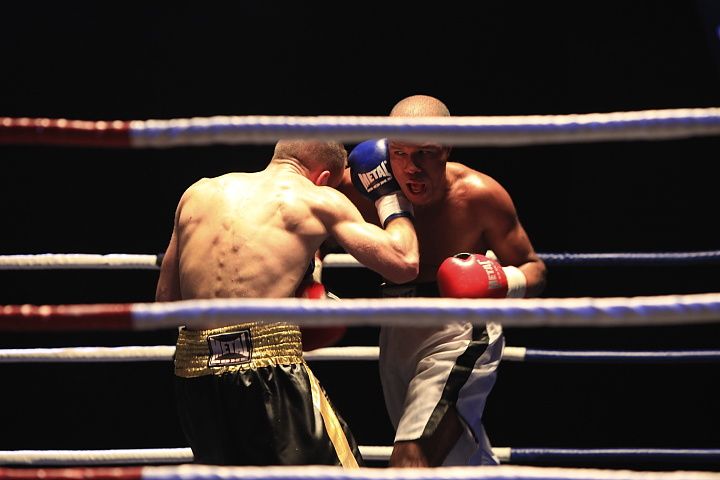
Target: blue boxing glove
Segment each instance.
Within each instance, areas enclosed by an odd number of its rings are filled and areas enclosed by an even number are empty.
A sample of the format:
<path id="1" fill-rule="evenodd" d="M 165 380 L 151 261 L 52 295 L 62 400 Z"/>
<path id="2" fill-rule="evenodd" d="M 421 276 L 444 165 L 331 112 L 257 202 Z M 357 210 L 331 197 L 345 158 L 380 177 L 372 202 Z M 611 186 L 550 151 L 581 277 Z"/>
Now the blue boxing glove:
<path id="1" fill-rule="evenodd" d="M 414 213 L 412 205 L 402 192 L 399 185 L 395 179 L 390 165 L 386 139 L 364 141 L 355 147 L 348 156 L 352 182 L 356 189 L 365 196 L 374 202 L 383 228 L 393 219 L 402 216 L 412 218 Z"/>

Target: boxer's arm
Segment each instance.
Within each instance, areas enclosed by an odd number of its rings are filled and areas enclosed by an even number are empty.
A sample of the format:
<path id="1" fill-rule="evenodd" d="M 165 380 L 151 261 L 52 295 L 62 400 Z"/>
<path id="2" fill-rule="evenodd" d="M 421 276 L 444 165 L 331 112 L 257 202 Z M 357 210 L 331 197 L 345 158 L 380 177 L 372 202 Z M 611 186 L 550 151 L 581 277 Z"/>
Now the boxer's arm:
<path id="1" fill-rule="evenodd" d="M 353 185 L 350 173 L 350 169 L 346 168 L 341 184 L 338 186 L 338 190 L 344 194 L 356 207 L 360 212 L 365 220 L 368 222 L 379 226 L 379 220 L 374 203 L 360 193 Z"/>
<path id="2" fill-rule="evenodd" d="M 524 297 L 534 297 L 540 295 L 545 287 L 546 279 L 546 266 L 536 253 L 530 240 L 518 217 L 517 211 L 511 198 L 507 191 L 495 181 L 489 181 L 489 188 L 475 196 L 472 203 L 479 215 L 484 216 L 486 228 L 483 233 L 483 244 L 493 251 L 499 262 L 504 266 L 515 266 L 521 271 L 525 278 L 526 283 Z"/>
<path id="3" fill-rule="evenodd" d="M 441 465 L 461 435 L 463 428 L 460 420 L 454 407 L 450 407 L 434 432 L 431 436 L 415 440 L 395 442 L 393 448 L 389 462 L 389 467 L 404 468 L 436 467 Z"/>
<path id="4" fill-rule="evenodd" d="M 487 244 L 497 257 L 499 262 L 503 265 L 516 266 L 526 278 L 525 297 L 535 297 L 541 294 L 546 284 L 546 267 L 544 263 L 537 255 L 522 225 L 516 220 L 515 225 L 507 231 L 486 232 Z"/>
<path id="5" fill-rule="evenodd" d="M 419 269 L 419 247 L 414 225 L 410 218 L 402 216 L 395 217 L 387 222 L 385 229 L 366 222 L 358 210 L 346 196 L 336 190 L 327 189 L 328 201 L 324 209 L 322 217 L 329 234 L 336 239 L 343 249 L 361 263 L 394 283 L 405 283 L 416 279 Z"/>

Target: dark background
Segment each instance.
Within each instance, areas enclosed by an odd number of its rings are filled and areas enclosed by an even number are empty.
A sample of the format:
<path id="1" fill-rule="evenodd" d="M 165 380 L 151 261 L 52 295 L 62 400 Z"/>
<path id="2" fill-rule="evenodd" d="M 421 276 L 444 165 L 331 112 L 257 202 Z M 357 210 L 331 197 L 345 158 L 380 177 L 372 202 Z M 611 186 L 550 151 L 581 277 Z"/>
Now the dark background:
<path id="1" fill-rule="evenodd" d="M 396 3 L 319 4 L 239 1 L 229 6 L 160 4 L 137 6 L 104 3 L 10 4 L 0 10 L 0 115 L 81 119 L 137 119 L 224 115 L 384 115 L 402 97 L 422 92 L 444 100 L 454 115 L 561 114 L 720 106 L 720 1 L 612 0 L 599 2 L 477 2 L 424 6 Z M 644 252 L 717 250 L 717 168 L 719 137 L 670 141 L 575 144 L 513 148 L 456 148 L 453 159 L 493 175 L 511 193 L 524 225 L 539 252 Z M 167 247 L 174 209 L 183 190 L 196 179 L 236 170 L 261 170 L 271 155 L 272 145 L 132 150 L 0 146 L 0 254 L 65 253 L 160 253 Z M 504 362 L 486 408 L 485 421 L 493 445 L 517 447 L 720 448 L 719 370 L 717 365 L 533 365 Z M 185 447 L 176 419 L 169 363 L 0 365 L 0 449 L 95 449 Z M 0 271 L 0 305 L 153 301 L 157 271 Z M 716 265 L 665 267 L 553 267 L 545 297 L 626 296 L 720 291 Z M 506 329 L 507 345 L 562 349 L 695 349 L 720 347 L 718 325 L 676 327 Z M 389 445 L 392 439 L 374 363 L 314 364 L 315 371 L 363 445 Z M 3 334 L 0 347 L 174 344 L 174 331 L 140 333 Z M 327 270 L 325 281 L 341 298 L 373 296 L 378 277 L 361 269 Z M 376 329 L 352 329 L 342 344 L 376 344 Z M 640 468 L 720 468 L 714 465 L 627 463 L 612 466 Z"/>

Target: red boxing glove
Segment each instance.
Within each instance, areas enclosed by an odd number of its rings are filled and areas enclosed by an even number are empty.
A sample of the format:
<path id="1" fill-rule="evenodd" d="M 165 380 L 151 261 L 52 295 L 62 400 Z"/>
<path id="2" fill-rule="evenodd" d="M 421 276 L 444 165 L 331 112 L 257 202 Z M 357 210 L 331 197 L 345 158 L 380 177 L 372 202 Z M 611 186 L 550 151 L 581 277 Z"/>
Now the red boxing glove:
<path id="1" fill-rule="evenodd" d="M 493 298 L 520 297 L 524 296 L 526 281 L 524 274 L 516 267 L 503 267 L 496 261 L 480 254 L 461 253 L 446 259 L 440 266 L 437 273 L 437 280 L 440 293 L 443 297 L 458 298 Z"/>
<path id="2" fill-rule="evenodd" d="M 330 326 L 328 327 L 301 327 L 303 351 L 309 351 L 319 348 L 332 346 L 338 342 L 345 334 L 347 326 Z M 307 283 L 301 284 L 294 295 L 298 298 L 323 299 L 328 297 L 324 287 L 321 283 L 312 281 Z"/>

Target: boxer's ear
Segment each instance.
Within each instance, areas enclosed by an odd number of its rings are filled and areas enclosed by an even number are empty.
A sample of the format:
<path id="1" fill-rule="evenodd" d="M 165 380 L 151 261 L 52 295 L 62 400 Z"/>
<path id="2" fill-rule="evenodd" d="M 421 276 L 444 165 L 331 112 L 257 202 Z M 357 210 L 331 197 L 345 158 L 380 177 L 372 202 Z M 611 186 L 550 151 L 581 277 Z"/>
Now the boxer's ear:
<path id="1" fill-rule="evenodd" d="M 323 170 L 317 177 L 314 182 L 316 186 L 327 186 L 330 179 L 331 175 L 330 171 L 326 170 Z"/>

